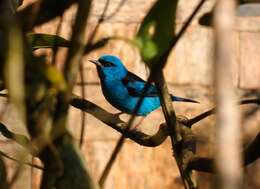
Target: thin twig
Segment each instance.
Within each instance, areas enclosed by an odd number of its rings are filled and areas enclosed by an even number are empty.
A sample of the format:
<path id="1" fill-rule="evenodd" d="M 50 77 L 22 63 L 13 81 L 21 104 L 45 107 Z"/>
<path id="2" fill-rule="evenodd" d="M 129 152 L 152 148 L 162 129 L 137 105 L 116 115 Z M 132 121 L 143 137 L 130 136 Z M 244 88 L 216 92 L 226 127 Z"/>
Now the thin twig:
<path id="1" fill-rule="evenodd" d="M 82 147 L 84 140 L 85 136 L 84 138 L 85 132 L 86 117 L 86 113 L 85 115 L 84 111 L 81 111 L 81 128 L 80 135 L 79 146 Z M 83 63 L 81 60 L 80 65 L 80 79 L 83 84 L 84 82 L 84 72 Z M 84 100 L 86 97 L 85 90 L 85 86 L 83 85 L 81 85 L 81 95 Z"/>
<path id="2" fill-rule="evenodd" d="M 93 31 L 90 35 L 88 42 L 88 45 L 91 45 L 94 39 L 101 24 L 104 20 L 104 18 L 109 6 L 110 0 L 106 0 L 106 3 L 101 15 L 99 18 L 97 23 Z"/>
<path id="3" fill-rule="evenodd" d="M 101 188 L 105 187 L 104 186 L 104 184 L 107 178 L 109 173 L 116 158 L 123 145 L 125 138 L 123 134 L 117 142 L 116 146 L 113 151 L 111 156 L 110 156 L 109 160 L 106 165 L 98 182 Z"/>
<path id="4" fill-rule="evenodd" d="M 186 124 L 188 124 L 186 125 L 190 127 L 194 124 L 209 116 L 213 114 L 215 114 L 215 112 L 216 108 L 213 108 L 196 116 L 188 120 Z M 239 105 L 253 104 L 257 104 L 260 105 L 260 98 L 255 98 L 257 99 L 251 99 L 241 100 L 239 103 Z"/>
<path id="5" fill-rule="evenodd" d="M 52 63 L 53 65 L 56 64 L 57 54 L 58 50 L 57 41 L 58 43 L 58 38 L 55 38 L 54 41 L 53 56 L 52 54 L 53 59 L 52 57 Z M 63 21 L 63 12 L 59 17 L 59 21 L 58 25 L 56 29 L 56 33 L 55 31 L 56 35 L 57 35 L 59 36 L 61 32 L 61 28 Z"/>
<path id="6" fill-rule="evenodd" d="M 106 21 L 114 17 L 120 10 L 127 1 L 128 0 L 121 0 L 119 4 L 112 13 L 104 18 L 103 20 Z"/>
<path id="7" fill-rule="evenodd" d="M 34 168 L 41 170 L 43 170 L 45 169 L 41 166 L 26 162 L 22 162 L 8 155 L 1 151 L 0 150 L 0 155 L 6 158 L 16 162 L 20 164 L 27 165 Z"/>

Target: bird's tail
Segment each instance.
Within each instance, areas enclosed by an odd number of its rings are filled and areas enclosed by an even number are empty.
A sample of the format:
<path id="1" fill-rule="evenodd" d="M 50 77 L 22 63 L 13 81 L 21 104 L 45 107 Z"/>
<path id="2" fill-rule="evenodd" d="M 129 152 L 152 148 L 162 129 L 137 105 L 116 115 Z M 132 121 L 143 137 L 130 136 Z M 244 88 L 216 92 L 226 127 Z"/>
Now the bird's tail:
<path id="1" fill-rule="evenodd" d="M 180 97 L 171 95 L 171 97 L 172 101 L 183 102 L 199 103 L 200 102 L 191 99 Z"/>

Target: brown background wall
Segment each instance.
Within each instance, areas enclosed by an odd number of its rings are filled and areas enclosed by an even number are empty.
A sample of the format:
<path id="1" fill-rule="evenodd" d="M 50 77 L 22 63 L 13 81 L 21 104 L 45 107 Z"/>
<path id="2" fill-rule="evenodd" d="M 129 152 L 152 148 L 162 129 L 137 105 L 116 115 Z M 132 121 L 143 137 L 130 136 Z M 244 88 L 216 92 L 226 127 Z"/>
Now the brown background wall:
<path id="1" fill-rule="evenodd" d="M 209 0 L 171 54 L 167 65 L 165 69 L 165 73 L 171 92 L 177 95 L 192 98 L 202 102 L 198 104 L 175 104 L 177 114 L 181 114 L 191 117 L 213 106 L 213 90 L 211 82 L 213 53 L 212 43 L 213 35 L 212 29 L 200 26 L 197 22 L 199 17 L 205 12 L 211 10 L 214 0 Z M 119 188 L 132 189 L 183 188 L 172 154 L 171 146 L 169 139 L 160 146 L 155 148 L 142 147 L 129 140 L 127 140 L 112 170 L 106 183 L 106 189 Z M 234 39 L 235 50 L 234 55 L 234 84 L 239 87 L 238 93 L 244 95 L 250 91 L 260 90 L 260 32 L 242 31 L 236 31 Z M 85 90 L 87 99 L 101 106 L 111 112 L 119 112 L 104 99 L 101 92 L 97 75 L 94 66 L 88 63 L 87 59 L 96 59 L 102 54 L 113 54 L 119 56 L 130 70 L 145 78 L 148 74 L 140 58 L 136 49 L 121 41 L 112 41 L 103 48 L 84 57 L 84 65 L 85 81 L 87 85 Z M 120 134 L 105 125 L 90 115 L 87 115 L 86 130 L 84 144 L 82 149 L 90 172 L 94 179 L 98 179 L 113 149 Z M 135 34 L 142 19 L 154 1 L 136 0 L 127 1 L 115 16 L 103 23 L 99 29 L 96 39 L 109 36 L 120 36 L 132 38 Z M 212 156 L 214 141 L 214 118 L 209 118 L 196 125 L 194 131 L 198 137 L 198 154 L 206 156 Z M 243 123 L 244 138 L 245 143 L 259 131 L 260 116 L 259 112 Z M 188 1 L 180 0 L 177 17 L 177 31 L 199 1 Z M 259 173 L 259 160 L 247 169 L 245 182 L 247 188 L 260 188 Z M 159 110 L 147 117 L 140 128 L 149 133 L 154 132 L 158 126 L 164 120 Z M 69 124 L 70 130 L 78 143 L 80 133 L 81 112 L 71 107 Z M 89 34 L 92 31 L 105 4 L 105 0 L 97 0 L 93 2 L 93 7 L 87 28 Z M 30 188 L 33 182 L 32 188 L 36 188 L 38 180 L 36 176 L 31 177 L 31 168 L 25 168 L 22 177 L 14 188 Z M 74 19 L 75 5 L 64 15 L 60 35 L 68 39 L 71 32 L 71 25 Z M 4 117 L 6 123 L 16 132 L 25 133 L 23 127 L 17 119 L 15 114 L 10 107 Z M 35 29 L 35 32 L 41 32 L 55 34 L 59 18 L 53 21 Z M 21 148 L 1 138 L 0 144 L 8 154 L 20 154 Z M 198 174 L 200 189 L 209 187 L 208 181 L 210 174 Z M 108 15 L 112 13 L 119 4 L 121 0 L 111 0 L 108 11 Z M 80 87 L 78 84 L 75 88 L 75 93 L 80 94 Z M 60 52 L 59 62 L 65 56 Z M 250 108 L 244 107 L 242 111 L 246 112 Z M 17 165 L 8 161 L 9 166 Z M 34 169 L 33 173 L 40 174 Z M 25 0 L 25 5 L 30 1 Z"/>

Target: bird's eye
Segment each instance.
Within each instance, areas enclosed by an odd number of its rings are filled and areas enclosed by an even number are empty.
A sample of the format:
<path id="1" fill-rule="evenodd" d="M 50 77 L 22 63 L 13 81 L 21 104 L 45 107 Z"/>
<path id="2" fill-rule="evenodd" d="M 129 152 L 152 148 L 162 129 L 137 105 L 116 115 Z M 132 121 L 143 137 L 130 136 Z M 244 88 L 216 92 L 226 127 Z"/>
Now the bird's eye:
<path id="1" fill-rule="evenodd" d="M 114 67 L 116 66 L 112 63 L 108 61 L 104 60 L 103 61 L 102 59 L 98 61 L 103 65 L 101 66 L 108 67 Z"/>

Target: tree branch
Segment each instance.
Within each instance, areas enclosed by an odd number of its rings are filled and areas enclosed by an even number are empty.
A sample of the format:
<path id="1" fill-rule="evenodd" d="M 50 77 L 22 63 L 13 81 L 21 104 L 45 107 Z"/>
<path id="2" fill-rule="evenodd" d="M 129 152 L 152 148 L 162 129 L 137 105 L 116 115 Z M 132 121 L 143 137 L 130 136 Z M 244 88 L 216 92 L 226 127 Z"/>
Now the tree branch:
<path id="1" fill-rule="evenodd" d="M 177 120 L 170 96 L 168 90 L 162 71 L 159 71 L 156 76 L 155 79 L 155 84 L 158 90 L 159 95 L 162 108 L 166 122 L 167 123 L 171 139 L 172 147 L 173 147 L 174 155 L 176 161 L 181 175 L 184 186 L 187 189 L 191 189 L 196 188 L 196 184 L 192 178 L 192 174 L 189 170 L 185 168 L 186 164 L 195 152 L 191 151 L 190 150 L 185 148 L 186 147 L 181 144 L 185 141 L 184 138 L 183 134 L 181 131 L 181 127 Z"/>
<path id="2" fill-rule="evenodd" d="M 72 99 L 70 104 L 74 107 L 92 115 L 107 125 L 121 133 L 127 138 L 131 139 L 132 140 L 141 145 L 149 147 L 154 147 L 160 145 L 168 137 L 168 133 L 167 128 L 165 124 L 161 124 L 159 130 L 153 135 L 148 135 L 140 131 L 136 131 L 127 129 L 127 123 L 123 121 L 120 119 L 118 114 L 111 114 L 95 104 L 87 100 L 81 98 L 74 95 Z"/>

